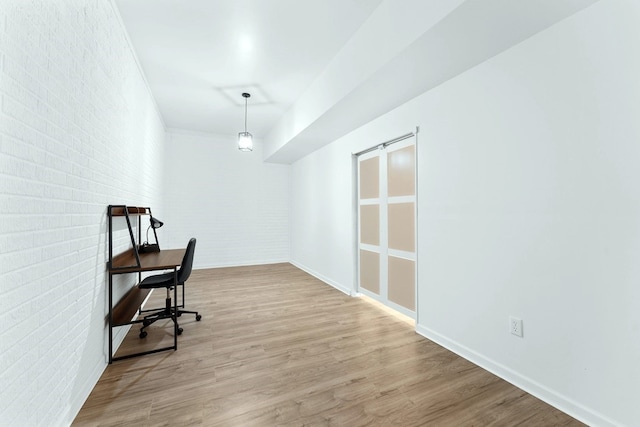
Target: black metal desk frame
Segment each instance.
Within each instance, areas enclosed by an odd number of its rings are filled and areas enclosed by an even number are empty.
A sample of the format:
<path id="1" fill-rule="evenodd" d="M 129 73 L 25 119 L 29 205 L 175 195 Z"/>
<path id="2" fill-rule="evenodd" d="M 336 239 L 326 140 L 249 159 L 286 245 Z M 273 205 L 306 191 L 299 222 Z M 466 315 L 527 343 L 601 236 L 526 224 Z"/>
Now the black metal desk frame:
<path id="1" fill-rule="evenodd" d="M 151 215 L 151 209 L 147 207 L 135 207 L 123 205 L 108 205 L 109 259 L 107 263 L 108 277 L 108 301 L 109 310 L 108 317 L 109 365 L 114 361 L 170 350 L 177 350 L 178 325 L 175 313 L 171 318 L 174 323 L 174 345 L 115 357 L 113 355 L 113 328 L 116 327 L 142 323 L 144 319 L 133 317 L 141 312 L 140 308 L 151 290 L 141 289 L 135 284 L 114 306 L 113 297 L 113 275 L 138 273 L 138 284 L 141 280 L 141 272 L 164 270 L 173 270 L 174 280 L 174 314 L 177 310 L 177 273 L 186 249 L 176 249 L 150 253 L 139 253 L 138 247 L 141 242 L 141 217 L 145 215 Z M 113 252 L 113 217 L 125 217 L 132 245 L 130 249 L 114 257 Z M 134 236 L 131 217 L 137 217 L 138 239 Z"/>

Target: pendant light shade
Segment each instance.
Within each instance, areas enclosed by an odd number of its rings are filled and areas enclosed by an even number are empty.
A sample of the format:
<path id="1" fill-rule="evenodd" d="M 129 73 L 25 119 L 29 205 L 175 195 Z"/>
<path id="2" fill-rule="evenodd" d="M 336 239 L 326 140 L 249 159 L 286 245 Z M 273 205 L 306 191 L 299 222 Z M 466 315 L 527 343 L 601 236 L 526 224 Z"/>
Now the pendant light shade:
<path id="1" fill-rule="evenodd" d="M 242 151 L 252 151 L 253 146 L 252 139 L 252 134 L 248 132 L 239 132 L 238 135 L 238 149 Z"/>
<path id="2" fill-rule="evenodd" d="M 238 132 L 238 149 L 242 151 L 252 151 L 253 147 L 252 134 L 247 131 L 247 101 L 250 96 L 250 93 L 242 93 L 242 95 L 245 99 L 245 128 L 244 132 Z"/>

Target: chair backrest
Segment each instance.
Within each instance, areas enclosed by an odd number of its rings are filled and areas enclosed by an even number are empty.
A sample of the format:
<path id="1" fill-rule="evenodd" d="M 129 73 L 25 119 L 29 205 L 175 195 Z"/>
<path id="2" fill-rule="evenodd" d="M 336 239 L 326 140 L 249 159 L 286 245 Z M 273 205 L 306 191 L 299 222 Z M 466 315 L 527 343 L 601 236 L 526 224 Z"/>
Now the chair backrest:
<path id="1" fill-rule="evenodd" d="M 186 249 L 180 269 L 177 276 L 177 283 L 184 284 L 189 277 L 191 273 L 195 250 L 196 240 L 195 238 L 191 238 Z"/>

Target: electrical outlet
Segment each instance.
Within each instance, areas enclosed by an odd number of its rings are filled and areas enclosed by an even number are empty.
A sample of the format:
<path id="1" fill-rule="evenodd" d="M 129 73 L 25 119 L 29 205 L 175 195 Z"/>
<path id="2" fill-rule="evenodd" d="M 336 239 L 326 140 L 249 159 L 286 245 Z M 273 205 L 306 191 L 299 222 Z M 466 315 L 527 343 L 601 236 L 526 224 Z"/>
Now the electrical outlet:
<path id="1" fill-rule="evenodd" d="M 511 316 L 509 318 L 509 327 L 510 333 L 519 337 L 523 337 L 523 322 L 521 319 Z"/>

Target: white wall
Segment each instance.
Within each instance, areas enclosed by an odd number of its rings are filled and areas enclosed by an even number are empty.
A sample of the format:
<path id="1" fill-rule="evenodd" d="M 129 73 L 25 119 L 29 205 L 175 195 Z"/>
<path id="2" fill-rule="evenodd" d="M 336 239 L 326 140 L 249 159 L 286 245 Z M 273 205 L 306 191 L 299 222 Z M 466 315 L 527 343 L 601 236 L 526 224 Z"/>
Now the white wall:
<path id="1" fill-rule="evenodd" d="M 418 139 L 418 281 L 418 331 L 592 425 L 637 425 L 640 415 L 637 398 L 640 394 L 640 216 L 639 122 L 640 112 L 640 4 L 629 0 L 603 0 L 295 163 L 292 168 L 292 262 L 348 290 L 354 282 L 354 268 L 351 152 L 421 127 Z M 508 334 L 508 315 L 524 319 L 524 339 Z M 322 244 L 305 244 L 320 235 Z M 320 211 L 322 221 L 311 214 Z"/>
<path id="2" fill-rule="evenodd" d="M 237 149 L 237 135 L 220 136 L 190 133 L 173 130 L 169 134 L 165 154 L 165 171 L 163 184 L 164 206 L 162 212 L 153 213 L 165 222 L 165 226 L 158 230 L 160 245 L 164 248 L 184 246 L 190 237 L 196 237 L 198 241 L 194 263 L 194 268 L 263 264 L 289 261 L 289 194 L 290 166 L 262 163 L 262 142 L 254 140 L 254 152 L 242 152 Z"/>
<path id="3" fill-rule="evenodd" d="M 291 180 L 291 217 L 290 221 L 291 247 L 291 262 L 301 268 L 347 293 L 351 293 L 353 281 L 353 246 L 355 241 L 352 190 L 353 183 L 351 166 L 352 160 L 348 148 L 354 144 L 343 144 L 337 142 L 323 148 L 293 164 Z"/>
<path id="4" fill-rule="evenodd" d="M 109 203 L 155 205 L 160 202 L 161 187 L 159 183 L 165 134 L 163 125 L 130 49 L 122 26 L 111 1 L 46 1 L 3 0 L 0 11 L 0 245 L 0 426 L 50 426 L 70 424 L 107 364 L 106 208 Z M 118 281 L 116 290 L 120 292 L 131 283 Z"/>

